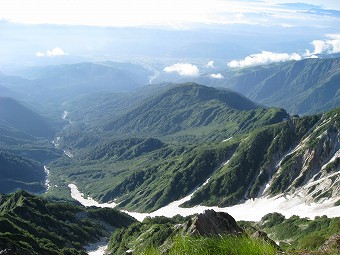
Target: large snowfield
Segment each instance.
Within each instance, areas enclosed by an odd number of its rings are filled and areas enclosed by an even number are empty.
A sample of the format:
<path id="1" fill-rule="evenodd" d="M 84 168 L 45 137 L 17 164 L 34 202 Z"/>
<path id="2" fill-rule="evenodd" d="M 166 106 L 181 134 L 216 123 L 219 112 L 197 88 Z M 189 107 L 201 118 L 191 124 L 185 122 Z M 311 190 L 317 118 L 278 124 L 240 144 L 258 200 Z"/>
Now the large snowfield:
<path id="1" fill-rule="evenodd" d="M 179 200 L 173 202 L 151 213 L 125 212 L 140 221 L 147 217 L 163 216 L 172 217 L 178 214 L 184 216 L 186 216 L 201 213 L 205 210 L 210 209 L 217 211 L 227 212 L 237 220 L 258 221 L 265 215 L 272 212 L 277 212 L 283 214 L 286 218 L 295 215 L 302 217 L 307 217 L 312 219 L 316 216 L 326 215 L 329 217 L 340 217 L 340 211 L 338 207 L 334 207 L 334 203 L 338 200 L 336 198 L 325 200 L 321 203 L 312 203 L 308 204 L 304 202 L 304 198 L 300 196 L 279 195 L 274 197 L 264 197 L 248 200 L 240 204 L 228 207 L 217 207 L 197 206 L 189 208 L 184 208 L 180 207 L 181 204 L 189 200 L 194 192 L 189 195 Z M 109 207 L 112 208 L 116 207 L 117 203 L 99 203 L 91 198 L 89 197 L 85 198 L 83 193 L 81 193 L 75 184 L 69 184 L 72 198 L 76 200 L 85 206 Z"/>

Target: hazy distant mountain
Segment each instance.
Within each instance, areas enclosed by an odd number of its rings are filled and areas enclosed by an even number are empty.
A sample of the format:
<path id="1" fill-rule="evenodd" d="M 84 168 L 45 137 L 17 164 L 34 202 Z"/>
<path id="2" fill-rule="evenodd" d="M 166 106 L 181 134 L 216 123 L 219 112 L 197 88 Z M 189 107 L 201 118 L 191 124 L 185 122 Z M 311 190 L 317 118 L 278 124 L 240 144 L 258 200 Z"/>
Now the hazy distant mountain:
<path id="1" fill-rule="evenodd" d="M 0 95 L 3 96 L 11 96 L 13 93 L 11 90 L 4 86 L 0 85 Z"/>
<path id="2" fill-rule="evenodd" d="M 15 92 L 27 95 L 26 98 L 19 98 L 22 100 L 28 101 L 33 104 L 43 105 L 45 109 L 52 111 L 59 107 L 62 102 L 73 97 L 85 94 L 103 91 L 120 92 L 129 91 L 138 87 L 149 84 L 149 77 L 154 73 L 140 65 L 128 63 L 119 63 L 109 62 L 95 63 L 85 62 L 78 64 L 38 67 L 34 67 L 22 70 L 17 72 L 16 77 L 12 76 L 4 76 L 0 79 L 7 88 Z"/>
<path id="3" fill-rule="evenodd" d="M 41 116 L 12 98 L 4 97 L 0 97 L 0 124 L 13 128 L 19 131 L 24 132 L 30 135 L 38 137 L 51 137 L 54 135 L 55 131 L 51 121 Z"/>
<path id="4" fill-rule="evenodd" d="M 153 28 L 115 27 L 73 26 L 40 24 L 27 26 L 17 23 L 11 23 L 4 20 L 0 22 L 0 27 L 4 34 L 4 38 L 0 52 L 6 62 L 0 64 L 6 68 L 6 63 L 12 65 L 33 64 L 38 65 L 70 61 L 69 59 L 76 56 L 109 58 L 141 56 L 145 58 L 153 57 L 194 58 L 212 58 L 226 61 L 236 58 L 240 58 L 256 52 L 260 49 L 272 51 L 293 52 L 299 49 L 303 51 L 310 46 L 310 42 L 327 34 L 336 33 L 334 27 L 329 28 L 313 26 L 309 27 L 304 26 L 282 27 L 278 29 L 274 26 L 257 26 L 253 24 L 231 24 L 227 26 L 212 24 L 213 29 L 208 26 L 198 27 L 194 29 Z M 50 58 L 46 57 L 36 57 L 35 52 L 45 52 L 57 46 L 61 47 L 68 55 Z M 303 32 L 304 36 L 300 37 Z"/>
<path id="5" fill-rule="evenodd" d="M 270 106 L 282 107 L 292 114 L 302 114 L 323 112 L 334 108 L 340 106 L 340 58 L 331 58 L 327 59 L 306 59 L 299 61 L 294 61 L 278 64 L 241 69 L 234 71 L 222 72 L 225 78 L 220 80 L 208 78 L 198 78 L 198 80 L 204 84 L 210 84 L 214 86 L 221 86 L 229 88 L 241 93 L 256 102 Z"/>

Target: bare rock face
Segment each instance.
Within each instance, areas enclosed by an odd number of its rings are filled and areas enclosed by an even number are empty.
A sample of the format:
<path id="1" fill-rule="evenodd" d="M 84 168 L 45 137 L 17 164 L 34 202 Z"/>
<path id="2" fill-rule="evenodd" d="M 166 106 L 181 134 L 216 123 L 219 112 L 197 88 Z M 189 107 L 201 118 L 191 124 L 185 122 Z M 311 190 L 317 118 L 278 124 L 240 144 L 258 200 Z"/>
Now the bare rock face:
<path id="1" fill-rule="evenodd" d="M 271 239 L 270 239 L 266 233 L 262 231 L 257 230 L 257 231 L 252 234 L 251 237 L 257 239 L 263 240 L 272 246 L 279 250 L 280 250 L 280 247 Z"/>
<path id="2" fill-rule="evenodd" d="M 216 212 L 213 210 L 207 210 L 203 213 L 198 215 L 192 218 L 187 224 L 186 228 L 186 232 L 191 235 L 198 236 L 196 235 L 206 236 L 227 235 L 229 234 L 234 235 L 238 235 L 243 233 L 243 231 L 237 224 L 234 218 L 230 215 L 226 213 L 222 212 Z"/>
<path id="3" fill-rule="evenodd" d="M 324 252 L 333 251 L 331 250 L 336 251 L 340 254 L 340 234 L 336 234 L 332 236 L 319 248 L 319 249 Z"/>

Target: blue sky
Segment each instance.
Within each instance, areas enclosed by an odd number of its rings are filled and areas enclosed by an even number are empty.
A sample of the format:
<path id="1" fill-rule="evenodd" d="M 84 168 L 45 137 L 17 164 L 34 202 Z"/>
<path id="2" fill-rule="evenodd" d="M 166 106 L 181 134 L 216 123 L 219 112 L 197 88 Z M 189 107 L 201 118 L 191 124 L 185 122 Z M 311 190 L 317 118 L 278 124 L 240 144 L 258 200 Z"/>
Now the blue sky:
<path id="1" fill-rule="evenodd" d="M 181 29 L 186 29 L 200 25 L 211 26 L 217 25 L 250 24 L 266 26 L 307 26 L 330 27 L 340 23 L 340 1 L 336 0 L 321 1 L 307 0 L 302 3 L 298 1 L 278 1 L 274 0 L 254 1 L 208 0 L 143 0 L 61 0 L 0 0 L 0 19 L 4 19 L 12 22 L 34 24 L 56 24 L 125 27 L 167 27 Z"/>

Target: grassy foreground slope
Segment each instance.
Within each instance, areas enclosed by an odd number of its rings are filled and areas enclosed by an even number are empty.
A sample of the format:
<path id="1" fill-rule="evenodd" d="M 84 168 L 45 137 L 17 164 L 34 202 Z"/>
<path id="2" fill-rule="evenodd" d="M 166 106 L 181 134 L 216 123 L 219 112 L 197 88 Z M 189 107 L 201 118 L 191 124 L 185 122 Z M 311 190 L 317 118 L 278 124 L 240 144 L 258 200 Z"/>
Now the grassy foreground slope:
<path id="1" fill-rule="evenodd" d="M 296 216 L 293 216 L 287 219 L 282 215 L 277 213 L 273 213 L 264 216 L 259 222 L 238 222 L 238 225 L 242 227 L 244 233 L 237 235 L 232 234 L 216 235 L 192 235 L 190 231 L 192 224 L 197 224 L 197 216 L 184 218 L 179 216 L 170 219 L 165 217 L 147 218 L 142 222 L 138 222 L 131 225 L 127 228 L 122 228 L 114 232 L 111 237 L 108 249 L 108 254 L 125 254 L 128 250 L 136 254 L 200 254 L 233 254 L 242 255 L 283 254 L 294 255 L 298 254 L 327 255 L 334 255 L 339 254 L 340 248 L 338 244 L 340 237 L 340 233 L 339 228 L 340 218 L 317 217 L 313 220 Z M 212 229 L 217 225 L 216 221 L 211 227 Z"/>
<path id="2" fill-rule="evenodd" d="M 313 220 L 306 218 L 301 218 L 297 216 L 293 216 L 289 218 L 286 218 L 282 215 L 278 213 L 272 213 L 264 216 L 260 221 L 255 224 L 256 227 L 261 229 L 267 233 L 271 238 L 279 243 L 282 248 L 288 251 L 301 250 L 325 250 L 329 248 L 330 254 L 337 254 L 340 250 L 340 248 L 338 244 L 334 247 L 322 247 L 328 239 L 338 236 L 337 242 L 340 242 L 340 217 L 333 218 L 329 218 L 326 216 L 317 217 Z"/>

